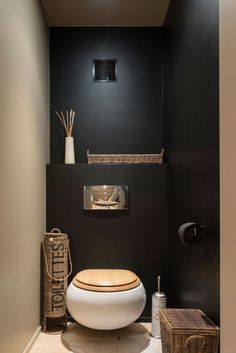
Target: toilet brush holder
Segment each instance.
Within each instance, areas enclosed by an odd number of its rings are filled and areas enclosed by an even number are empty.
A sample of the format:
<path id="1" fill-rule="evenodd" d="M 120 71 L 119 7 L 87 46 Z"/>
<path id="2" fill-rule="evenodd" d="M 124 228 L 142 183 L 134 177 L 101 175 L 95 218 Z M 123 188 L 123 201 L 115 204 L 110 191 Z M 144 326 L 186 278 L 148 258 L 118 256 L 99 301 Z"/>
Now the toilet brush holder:
<path id="1" fill-rule="evenodd" d="M 160 291 L 160 276 L 158 276 L 158 291 L 152 294 L 152 326 L 151 333 L 150 335 L 154 338 L 160 339 L 161 337 L 160 327 L 159 314 L 159 310 L 166 307 L 166 295 Z"/>

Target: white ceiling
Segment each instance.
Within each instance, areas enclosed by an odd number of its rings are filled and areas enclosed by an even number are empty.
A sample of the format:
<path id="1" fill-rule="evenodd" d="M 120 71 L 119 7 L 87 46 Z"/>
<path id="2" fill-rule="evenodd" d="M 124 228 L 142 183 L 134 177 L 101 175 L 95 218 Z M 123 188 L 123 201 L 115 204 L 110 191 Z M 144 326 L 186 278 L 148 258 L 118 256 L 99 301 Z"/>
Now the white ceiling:
<path id="1" fill-rule="evenodd" d="M 42 4 L 49 26 L 162 26 L 170 0 L 40 0 Z"/>

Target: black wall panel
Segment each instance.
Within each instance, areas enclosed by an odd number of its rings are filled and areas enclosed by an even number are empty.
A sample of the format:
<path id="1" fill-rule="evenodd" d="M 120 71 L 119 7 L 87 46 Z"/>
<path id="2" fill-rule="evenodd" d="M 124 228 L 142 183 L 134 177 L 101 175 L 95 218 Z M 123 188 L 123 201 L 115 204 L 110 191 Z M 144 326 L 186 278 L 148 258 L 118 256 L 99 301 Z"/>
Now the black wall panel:
<path id="1" fill-rule="evenodd" d="M 50 76 L 51 98 L 51 163 L 62 163 L 64 158 L 64 133 L 63 128 L 54 110 L 67 110 L 72 108 L 78 113 L 73 134 L 75 141 L 76 162 L 86 162 L 86 150 L 89 149 L 91 153 L 158 153 L 163 145 L 162 106 L 162 28 L 50 28 Z M 104 58 L 117 58 L 117 82 L 103 83 L 93 82 L 93 59 L 101 59 Z"/>
<path id="2" fill-rule="evenodd" d="M 137 272 L 147 289 L 148 302 L 143 316 L 150 317 L 151 294 L 156 288 L 156 277 L 159 272 L 163 277 L 163 287 L 167 288 L 167 244 L 166 221 L 166 175 L 165 166 L 131 166 L 93 166 L 82 163 L 87 161 L 86 154 L 87 148 L 92 153 L 159 153 L 163 145 L 162 86 L 162 59 L 163 51 L 162 28 L 50 28 L 51 126 L 51 165 L 47 170 L 47 229 L 54 227 L 61 227 L 63 231 L 69 233 L 71 240 L 72 258 L 74 267 L 73 274 L 84 268 L 127 268 Z M 82 205 L 83 196 L 82 191 L 84 185 L 108 184 L 129 185 L 129 212 L 84 212 Z M 75 144 L 76 165 L 58 165 L 64 161 L 64 144 L 65 134 L 62 126 L 54 111 L 72 108 L 78 113 L 73 133 Z M 93 82 L 93 59 L 112 58 L 117 59 L 117 81 L 106 83 Z"/>
<path id="3" fill-rule="evenodd" d="M 87 165 L 86 150 L 90 149 L 90 153 L 159 153 L 163 145 L 162 86 L 162 61 L 163 51 L 162 28 L 50 28 L 51 128 L 51 165 L 47 170 L 47 229 L 57 226 L 70 235 L 74 268 L 73 274 L 84 268 L 110 267 L 115 268 L 128 268 L 138 273 L 147 290 L 148 302 L 143 316 L 150 317 L 151 294 L 156 288 L 156 277 L 159 272 L 163 277 L 163 287 L 167 288 L 167 244 L 166 221 L 166 175 L 165 166 L 131 166 L 95 166 Z M 83 185 L 102 184 L 127 184 L 129 188 L 129 212 L 84 212 L 82 205 L 83 196 L 82 191 Z M 65 132 L 54 110 L 67 110 L 71 108 L 78 112 L 73 133 L 75 144 L 76 165 L 57 165 L 64 162 L 64 144 Z M 93 82 L 93 59 L 112 58 L 117 59 L 117 81 L 107 83 Z"/>
<path id="4" fill-rule="evenodd" d="M 215 320 L 219 323 L 219 113 L 218 100 L 219 83 L 218 72 L 219 68 L 218 55 L 218 0 L 177 0 L 171 1 L 165 24 L 164 37 L 164 114 L 165 146 L 168 164 L 168 216 L 169 238 L 169 305 L 176 307 L 198 307 L 203 309 Z M 180 224 L 191 221 L 206 225 L 206 237 L 201 245 L 186 248 L 179 242 L 177 231 Z"/>
<path id="5" fill-rule="evenodd" d="M 147 318 L 151 317 L 151 295 L 157 288 L 157 273 L 163 277 L 163 290 L 167 289 L 167 245 L 166 222 L 166 165 L 160 165 L 117 165 L 98 165 L 78 164 L 76 165 L 47 165 L 47 230 L 57 226 L 63 231 L 68 233 L 70 238 L 73 264 L 73 275 L 84 268 L 125 268 L 134 271 L 141 279 L 147 291 L 147 304 L 143 316 Z M 83 185 L 98 185 L 100 184 L 121 185 L 127 185 L 129 189 L 129 211 L 83 211 Z"/>

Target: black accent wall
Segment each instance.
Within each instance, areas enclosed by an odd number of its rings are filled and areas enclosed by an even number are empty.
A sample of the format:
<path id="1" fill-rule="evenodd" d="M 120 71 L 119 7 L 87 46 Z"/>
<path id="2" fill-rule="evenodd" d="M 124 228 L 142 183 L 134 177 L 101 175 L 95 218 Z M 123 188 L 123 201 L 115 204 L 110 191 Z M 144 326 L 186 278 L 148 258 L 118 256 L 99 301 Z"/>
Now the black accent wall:
<path id="1" fill-rule="evenodd" d="M 162 61 L 163 51 L 162 28 L 50 28 L 51 129 L 51 165 L 47 167 L 47 230 L 57 226 L 70 235 L 73 265 L 73 274 L 85 268 L 127 268 L 137 273 L 143 282 L 147 292 L 147 305 L 142 316 L 151 319 L 151 294 L 157 289 L 156 276 L 161 273 L 163 280 L 163 290 L 167 288 L 167 258 L 166 205 L 166 165 L 87 165 L 86 149 L 93 153 L 159 153 L 163 146 Z M 125 212 L 114 211 L 110 212 L 83 211 L 83 185 L 112 184 L 127 185 L 129 189 L 129 210 Z M 65 135 L 62 125 L 54 111 L 59 110 L 67 110 L 72 108 L 78 113 L 74 130 L 76 165 L 64 165 L 64 143 Z M 93 59 L 112 58 L 117 59 L 117 81 L 107 83 L 93 82 Z"/>
<path id="2" fill-rule="evenodd" d="M 168 164 L 168 216 L 169 238 L 169 305 L 175 307 L 200 307 L 219 324 L 219 117 L 218 94 L 219 89 L 218 34 L 218 0 L 176 0 L 171 2 L 165 22 L 164 35 L 164 108 L 165 133 L 165 145 Z M 201 245 L 185 247 L 179 242 L 177 231 L 180 224 L 191 221 L 196 222 L 206 226 L 206 235 Z"/>
<path id="3" fill-rule="evenodd" d="M 163 145 L 162 92 L 162 28 L 50 28 L 50 76 L 51 98 L 51 163 L 62 163 L 64 159 L 64 133 L 61 123 L 56 115 L 55 110 L 67 110 L 71 108 L 78 112 L 73 133 L 75 140 L 75 150 L 76 162 L 87 162 L 86 153 L 87 148 L 92 153 L 159 153 Z M 102 83 L 93 81 L 93 59 L 101 59 L 103 58 L 112 58 L 117 59 L 117 82 Z"/>

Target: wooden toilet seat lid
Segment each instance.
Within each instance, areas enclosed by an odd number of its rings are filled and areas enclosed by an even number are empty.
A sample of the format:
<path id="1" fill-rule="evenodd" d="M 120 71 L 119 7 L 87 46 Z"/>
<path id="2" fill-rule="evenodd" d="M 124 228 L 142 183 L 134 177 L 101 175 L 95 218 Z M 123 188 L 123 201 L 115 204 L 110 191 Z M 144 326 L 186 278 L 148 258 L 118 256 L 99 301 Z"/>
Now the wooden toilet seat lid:
<path id="1" fill-rule="evenodd" d="M 105 292 L 125 291 L 126 290 L 132 289 L 140 285 L 141 281 L 136 275 L 136 274 L 128 270 L 118 269 L 88 269 L 79 272 L 74 278 L 72 283 L 77 287 L 83 289 L 92 291 Z"/>

